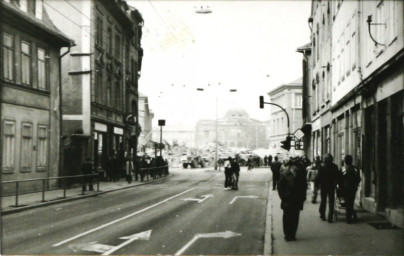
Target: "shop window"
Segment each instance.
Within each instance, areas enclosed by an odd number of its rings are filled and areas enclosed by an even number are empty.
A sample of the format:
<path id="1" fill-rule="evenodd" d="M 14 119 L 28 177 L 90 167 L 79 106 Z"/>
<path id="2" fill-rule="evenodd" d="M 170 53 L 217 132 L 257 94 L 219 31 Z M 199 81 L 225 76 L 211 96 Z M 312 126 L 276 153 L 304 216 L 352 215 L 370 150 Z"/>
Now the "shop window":
<path id="1" fill-rule="evenodd" d="M 2 168 L 3 172 L 9 172 L 14 170 L 15 160 L 15 140 L 16 142 L 15 135 L 15 122 L 13 121 L 5 120 L 3 124 L 3 133 L 2 164 Z"/>
<path id="2" fill-rule="evenodd" d="M 47 157 L 48 153 L 47 148 L 48 143 L 46 142 L 48 141 L 47 134 L 47 126 L 40 125 L 39 127 L 38 125 L 38 135 L 37 154 L 37 166 L 38 170 L 45 170 L 47 165 Z"/>
<path id="3" fill-rule="evenodd" d="M 13 35 L 5 33 L 3 33 L 3 79 L 13 81 L 14 79 L 14 39 Z"/>
<path id="4" fill-rule="evenodd" d="M 30 170 L 32 166 L 32 162 L 33 158 L 32 156 L 33 152 L 33 128 L 32 123 L 22 123 L 21 138 L 21 168 L 24 170 Z"/>
<path id="5" fill-rule="evenodd" d="M 21 74 L 22 84 L 26 85 L 30 85 L 31 83 L 31 47 L 30 43 L 23 41 L 22 40 L 21 47 Z"/>

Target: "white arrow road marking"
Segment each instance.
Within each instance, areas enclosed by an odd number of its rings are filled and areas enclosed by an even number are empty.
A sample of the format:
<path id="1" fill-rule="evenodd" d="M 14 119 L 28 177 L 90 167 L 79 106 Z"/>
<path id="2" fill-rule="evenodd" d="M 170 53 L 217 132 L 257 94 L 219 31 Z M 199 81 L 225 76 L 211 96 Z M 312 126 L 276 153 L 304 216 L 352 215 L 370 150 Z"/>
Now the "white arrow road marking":
<path id="1" fill-rule="evenodd" d="M 174 254 L 176 255 L 180 255 L 186 251 L 197 239 L 202 238 L 210 238 L 214 237 L 225 238 L 225 239 L 237 236 L 241 236 L 241 234 L 232 232 L 233 231 L 224 231 L 226 232 L 209 233 L 197 234 L 183 247 L 176 253 Z"/>
<path id="2" fill-rule="evenodd" d="M 131 217 L 141 213 L 155 207 L 168 201 L 172 199 L 180 196 L 193 190 L 195 189 L 193 188 L 187 190 L 183 192 L 168 198 L 155 204 L 138 211 L 128 215 L 100 226 L 70 238 L 60 242 L 52 245 L 53 247 L 57 247 L 61 245 L 91 233 L 111 225 L 123 220 L 127 219 Z"/>
<path id="3" fill-rule="evenodd" d="M 128 240 L 123 243 L 110 249 L 106 251 L 101 255 L 109 255 L 112 253 L 125 246 L 136 240 L 149 240 L 152 230 L 147 230 L 149 231 L 146 231 L 136 234 L 130 236 L 120 237 L 120 239 L 123 239 Z"/>
<path id="4" fill-rule="evenodd" d="M 251 196 L 237 196 L 233 198 L 233 200 L 228 204 L 232 204 L 239 198 L 258 198 L 258 196 L 254 196 L 250 195 Z"/>
<path id="5" fill-rule="evenodd" d="M 101 244 L 97 244 L 97 241 L 93 241 L 95 242 L 77 244 L 71 245 L 68 247 L 71 249 L 75 252 L 79 251 L 80 250 L 96 252 L 102 253 L 111 249 L 114 246 L 105 245 Z"/>
<path id="6" fill-rule="evenodd" d="M 209 195 L 196 196 L 201 198 L 202 199 L 194 198 L 189 198 L 183 199 L 181 200 L 188 201 L 198 201 L 196 202 L 200 203 L 207 199 L 208 198 L 213 197 L 213 195 L 211 194 L 207 194 Z"/>

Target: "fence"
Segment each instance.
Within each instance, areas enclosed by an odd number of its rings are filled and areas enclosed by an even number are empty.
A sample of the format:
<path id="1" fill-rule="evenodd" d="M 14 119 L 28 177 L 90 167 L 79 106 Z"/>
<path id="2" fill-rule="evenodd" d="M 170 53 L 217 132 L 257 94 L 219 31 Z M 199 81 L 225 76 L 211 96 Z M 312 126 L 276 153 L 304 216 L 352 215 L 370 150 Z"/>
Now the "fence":
<path id="1" fill-rule="evenodd" d="M 15 203 L 14 207 L 19 207 L 19 195 L 35 193 L 41 192 L 42 196 L 42 202 L 45 202 L 45 192 L 48 191 L 63 190 L 63 197 L 61 198 L 66 198 L 66 190 L 82 186 L 87 183 L 97 184 L 97 191 L 99 191 L 99 180 L 97 179 L 98 175 L 96 174 L 91 174 L 87 175 L 83 175 L 67 176 L 58 177 L 40 178 L 21 180 L 15 180 L 2 182 L 2 197 L 15 196 Z M 30 186 L 19 186 L 22 185 L 26 185 L 27 183 L 31 183 Z M 26 187 L 35 188 L 27 191 Z M 81 193 L 84 194 L 84 189 Z"/>

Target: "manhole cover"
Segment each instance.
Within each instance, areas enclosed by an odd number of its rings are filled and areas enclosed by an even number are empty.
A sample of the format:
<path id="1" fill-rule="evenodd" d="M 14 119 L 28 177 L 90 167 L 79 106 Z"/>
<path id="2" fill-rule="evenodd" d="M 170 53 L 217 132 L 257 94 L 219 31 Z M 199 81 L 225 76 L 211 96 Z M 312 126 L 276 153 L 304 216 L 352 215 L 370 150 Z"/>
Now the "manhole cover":
<path id="1" fill-rule="evenodd" d="M 378 222 L 374 223 L 367 223 L 376 229 L 399 229 L 398 227 L 388 222 Z"/>

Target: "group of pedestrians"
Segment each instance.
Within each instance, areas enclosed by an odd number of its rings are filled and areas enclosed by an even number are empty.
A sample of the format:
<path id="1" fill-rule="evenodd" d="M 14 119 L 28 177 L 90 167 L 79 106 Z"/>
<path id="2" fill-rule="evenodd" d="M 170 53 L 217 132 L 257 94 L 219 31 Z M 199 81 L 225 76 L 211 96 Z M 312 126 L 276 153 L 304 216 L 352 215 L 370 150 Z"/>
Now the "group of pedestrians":
<path id="1" fill-rule="evenodd" d="M 353 166 L 353 161 L 352 156 L 348 155 L 344 156 L 344 164 L 339 168 L 333 161 L 333 156 L 330 154 L 326 154 L 322 163 L 320 157 L 316 157 L 312 163 L 305 157 L 290 158 L 290 159 L 281 164 L 276 157 L 274 162 L 270 165 L 273 175 L 273 190 L 277 189 L 281 200 L 281 208 L 283 211 L 283 227 L 286 241 L 291 241 L 296 240 L 296 233 L 298 225 L 300 211 L 303 210 L 303 206 L 306 199 L 306 191 L 309 183 L 312 191 L 312 204 L 317 203 L 317 199 L 318 191 L 320 191 L 320 198 L 319 217 L 323 220 L 332 223 L 334 219 L 335 194 L 343 199 L 346 212 L 346 223 L 351 224 L 357 220 L 357 215 L 354 209 L 354 202 L 358 186 L 361 180 L 359 170 Z M 328 213 L 326 216 L 326 210 L 328 204 Z"/>
<path id="2" fill-rule="evenodd" d="M 233 158 L 232 157 L 228 157 L 228 158 L 224 163 L 224 169 L 225 177 L 224 188 L 227 189 L 233 189 L 237 190 L 238 189 L 238 185 L 240 170 L 240 166 L 237 157 Z"/>

